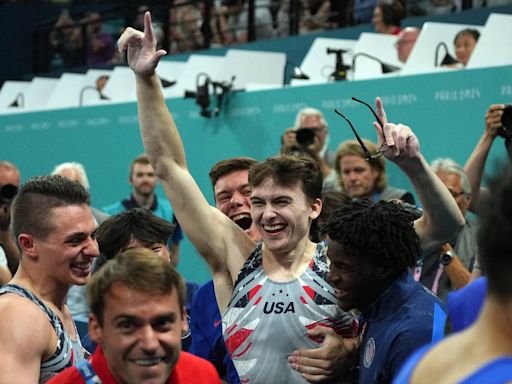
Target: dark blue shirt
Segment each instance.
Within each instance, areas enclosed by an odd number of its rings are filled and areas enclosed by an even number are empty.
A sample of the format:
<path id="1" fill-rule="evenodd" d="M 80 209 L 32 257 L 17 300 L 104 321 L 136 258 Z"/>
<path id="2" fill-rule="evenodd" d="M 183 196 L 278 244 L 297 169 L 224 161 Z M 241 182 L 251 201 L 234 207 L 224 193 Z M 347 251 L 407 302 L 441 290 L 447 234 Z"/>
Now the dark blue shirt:
<path id="1" fill-rule="evenodd" d="M 446 318 L 446 312 L 443 303 L 427 289 L 415 281 L 409 272 L 404 272 L 376 301 L 362 311 L 363 319 L 366 323 L 360 353 L 360 362 L 359 383 L 390 383 L 404 362 L 415 350 L 424 345 L 438 341 L 443 337 Z"/>
<path id="2" fill-rule="evenodd" d="M 222 321 L 215 295 L 213 282 L 209 281 L 198 289 L 195 294 L 192 301 L 192 313 L 190 327 L 192 334 L 192 343 L 188 351 L 213 363 L 219 374 L 222 378 L 230 384 L 240 384 L 237 372 L 227 352 L 222 333 Z"/>

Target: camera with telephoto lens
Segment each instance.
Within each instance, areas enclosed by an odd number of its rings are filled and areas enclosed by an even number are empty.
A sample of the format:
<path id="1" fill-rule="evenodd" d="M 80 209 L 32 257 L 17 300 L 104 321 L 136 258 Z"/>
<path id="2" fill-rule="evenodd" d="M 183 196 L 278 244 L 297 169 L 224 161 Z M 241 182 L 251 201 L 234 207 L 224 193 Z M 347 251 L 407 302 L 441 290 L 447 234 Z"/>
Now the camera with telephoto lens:
<path id="1" fill-rule="evenodd" d="M 510 141 L 512 138 L 512 104 L 507 104 L 504 109 L 503 114 L 501 118 L 502 127 L 500 127 L 498 131 L 498 135 L 502 137 L 507 141 Z"/>
<path id="2" fill-rule="evenodd" d="M 18 190 L 18 189 L 15 185 L 9 184 L 5 184 L 7 185 L 0 186 L 0 204 L 6 205 L 10 204 L 16 195 Z"/>
<path id="3" fill-rule="evenodd" d="M 307 128 L 301 128 L 296 130 L 296 140 L 299 145 L 303 147 L 307 147 L 312 144 L 314 143 L 315 135 L 315 133 L 313 129 Z"/>

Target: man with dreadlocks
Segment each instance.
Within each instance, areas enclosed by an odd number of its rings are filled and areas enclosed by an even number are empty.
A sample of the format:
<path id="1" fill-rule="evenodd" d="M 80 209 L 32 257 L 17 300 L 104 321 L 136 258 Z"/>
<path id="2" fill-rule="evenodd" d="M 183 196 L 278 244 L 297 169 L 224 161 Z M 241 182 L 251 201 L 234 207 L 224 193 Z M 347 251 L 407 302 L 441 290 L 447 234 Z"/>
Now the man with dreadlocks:
<path id="1" fill-rule="evenodd" d="M 383 202 L 373 203 L 361 199 L 337 210 L 331 216 L 324 229 L 329 238 L 328 257 L 331 263 L 330 268 L 329 279 L 335 288 L 335 292 L 339 306 L 346 311 L 356 308 L 361 310 L 365 329 L 359 351 L 359 383 L 390 383 L 407 357 L 420 346 L 437 341 L 443 336 L 446 313 L 442 302 L 428 290 L 414 280 L 409 270 L 419 255 L 419 238 L 415 231 L 411 216 L 399 204 L 392 202 Z"/>

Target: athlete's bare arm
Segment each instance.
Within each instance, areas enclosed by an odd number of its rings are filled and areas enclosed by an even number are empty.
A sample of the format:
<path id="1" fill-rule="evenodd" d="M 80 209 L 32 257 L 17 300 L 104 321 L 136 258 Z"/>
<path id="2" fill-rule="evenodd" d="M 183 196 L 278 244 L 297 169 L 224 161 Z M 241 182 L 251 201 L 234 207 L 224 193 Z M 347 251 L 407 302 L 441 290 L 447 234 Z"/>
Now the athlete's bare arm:
<path id="1" fill-rule="evenodd" d="M 438 248 L 456 235 L 464 225 L 464 218 L 453 198 L 446 187 L 434 173 L 420 151 L 419 141 L 412 130 L 407 125 L 388 123 L 386 115 L 381 100 L 377 98 L 377 113 L 384 125 L 384 131 L 377 123 L 373 123 L 377 131 L 379 147 L 387 159 L 397 164 L 400 168 L 409 178 L 423 206 L 423 216 L 414 222 L 415 229 L 420 238 L 422 249 L 426 251 Z"/>
<path id="2" fill-rule="evenodd" d="M 39 379 L 41 362 L 52 354 L 56 347 L 57 339 L 48 319 L 41 310 L 34 304 L 25 299 L 18 297 L 13 294 L 5 294 L 0 297 L 0 345 L 0 359 L 2 368 L 0 370 L 0 383 L 38 383 Z"/>
<path id="3" fill-rule="evenodd" d="M 162 50 L 156 51 L 156 40 L 153 34 L 150 15 L 148 11 L 144 16 L 145 24 L 144 33 L 128 27 L 117 42 L 121 51 L 127 50 L 128 62 L 136 77 L 137 96 L 140 128 L 145 150 L 157 174 L 161 178 L 164 188 L 179 222 L 188 237 L 210 266 L 216 285 L 216 290 L 219 306 L 223 311 L 229 299 L 233 283 L 246 259 L 254 247 L 254 242 L 234 223 L 217 209 L 210 206 L 188 170 L 182 141 L 172 116 L 165 103 L 155 69 L 161 57 L 166 53 Z"/>

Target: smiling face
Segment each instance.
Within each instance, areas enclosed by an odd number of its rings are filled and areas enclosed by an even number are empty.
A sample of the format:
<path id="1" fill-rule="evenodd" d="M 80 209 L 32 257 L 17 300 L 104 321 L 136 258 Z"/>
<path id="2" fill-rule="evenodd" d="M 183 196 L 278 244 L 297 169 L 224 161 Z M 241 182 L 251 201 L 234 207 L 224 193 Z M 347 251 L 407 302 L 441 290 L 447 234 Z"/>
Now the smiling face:
<path id="1" fill-rule="evenodd" d="M 119 383 L 133 384 L 138 383 L 150 384 L 165 383 L 172 371 L 178 360 L 181 349 L 181 334 L 187 330 L 186 316 L 179 306 L 177 294 L 175 288 L 171 293 L 165 294 L 150 293 L 130 288 L 120 282 L 114 282 L 105 297 L 103 317 L 101 322 L 92 314 L 89 321 L 89 334 L 94 341 L 102 347 L 110 370 Z"/>
<path id="2" fill-rule="evenodd" d="M 233 221 L 255 240 L 258 236 L 257 232 L 252 225 L 250 195 L 251 197 L 251 189 L 248 183 L 248 170 L 238 170 L 219 177 L 215 184 L 214 189 L 214 194 L 216 207 Z"/>
<path id="3" fill-rule="evenodd" d="M 470 34 L 463 34 L 455 41 L 455 49 L 457 60 L 465 66 L 466 66 L 476 45 L 477 42 L 474 37 Z"/>
<path id="4" fill-rule="evenodd" d="M 346 311 L 356 308 L 362 309 L 372 303 L 379 295 L 381 291 L 381 286 L 378 279 L 379 273 L 378 268 L 363 257 L 357 257 L 349 254 L 339 242 L 330 240 L 327 255 L 330 261 L 330 269 L 328 278 L 335 289 L 335 294 L 337 298 L 339 307 Z"/>
<path id="5" fill-rule="evenodd" d="M 85 205 L 73 205 L 54 208 L 48 218 L 52 229 L 46 238 L 39 238 L 24 234 L 19 235 L 22 246 L 30 244 L 30 248 L 23 250 L 32 259 L 37 260 L 41 272 L 47 279 L 56 281 L 62 285 L 85 285 L 89 279 L 93 258 L 99 256 L 98 244 L 94 236 L 96 225 L 89 206 Z"/>
<path id="6" fill-rule="evenodd" d="M 358 156 L 350 155 L 345 155 L 340 160 L 340 170 L 343 186 L 345 190 L 351 197 L 362 198 L 370 196 L 374 190 L 377 177 L 379 176 L 379 172 L 367 161 Z"/>
<path id="7" fill-rule="evenodd" d="M 299 182 L 293 187 L 285 187 L 278 185 L 273 179 L 268 179 L 253 189 L 251 197 L 252 206 L 251 215 L 258 231 L 267 248 L 274 253 L 284 254 L 292 252 L 300 241 L 308 238 L 309 230 L 312 220 L 318 217 L 320 213 L 322 204 L 320 199 L 316 199 L 311 203 L 307 200 Z"/>

